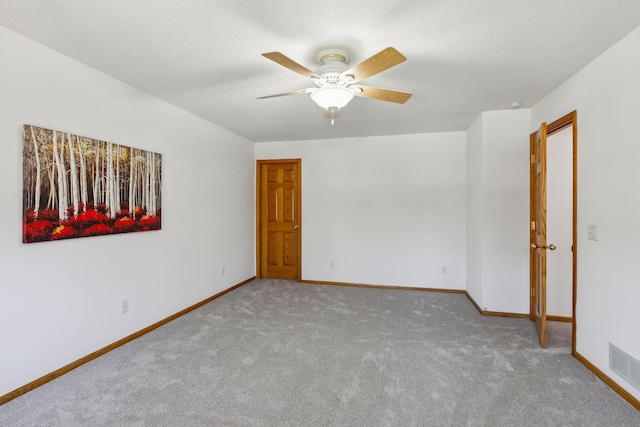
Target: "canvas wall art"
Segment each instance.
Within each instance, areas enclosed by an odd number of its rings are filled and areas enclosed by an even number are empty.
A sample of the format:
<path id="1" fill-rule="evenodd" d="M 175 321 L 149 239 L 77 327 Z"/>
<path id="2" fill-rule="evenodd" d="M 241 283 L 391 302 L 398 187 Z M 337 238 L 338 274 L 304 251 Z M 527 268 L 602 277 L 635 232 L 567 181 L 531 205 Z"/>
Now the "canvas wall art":
<path id="1" fill-rule="evenodd" d="M 157 230 L 161 228 L 162 173 L 161 154 L 31 125 L 23 125 L 23 242 L 28 243 L 138 231 Z"/>

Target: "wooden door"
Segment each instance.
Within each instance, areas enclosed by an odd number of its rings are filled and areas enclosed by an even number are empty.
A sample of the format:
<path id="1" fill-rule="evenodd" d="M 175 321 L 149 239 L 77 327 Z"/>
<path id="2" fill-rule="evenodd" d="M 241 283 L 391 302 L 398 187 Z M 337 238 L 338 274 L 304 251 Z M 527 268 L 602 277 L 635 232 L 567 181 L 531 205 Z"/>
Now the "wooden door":
<path id="1" fill-rule="evenodd" d="M 532 134 L 530 138 L 530 242 L 531 247 L 530 256 L 530 280 L 531 302 L 530 317 L 535 323 L 539 338 L 541 347 L 545 348 L 547 335 L 546 330 L 546 232 L 546 150 L 547 127 L 546 123 L 542 123 L 538 131 Z"/>
<path id="2" fill-rule="evenodd" d="M 300 280 L 301 252 L 301 231 L 300 227 L 301 211 L 301 159 L 291 160 L 268 160 L 258 161 L 257 172 L 257 261 L 258 277 L 280 278 Z"/>

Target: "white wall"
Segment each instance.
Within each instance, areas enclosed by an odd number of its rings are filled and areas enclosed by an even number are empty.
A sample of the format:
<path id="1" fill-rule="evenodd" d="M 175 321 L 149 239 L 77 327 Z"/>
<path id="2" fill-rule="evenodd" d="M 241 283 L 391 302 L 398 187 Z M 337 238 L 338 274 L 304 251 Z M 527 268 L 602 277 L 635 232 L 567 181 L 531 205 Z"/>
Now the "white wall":
<path id="1" fill-rule="evenodd" d="M 367 284 L 459 289 L 465 289 L 465 132 L 447 133 L 326 140 L 264 143 L 256 144 L 256 159 L 302 158 L 302 252 L 302 279 Z"/>
<path id="2" fill-rule="evenodd" d="M 467 254 L 468 282 L 467 289 L 478 305 L 489 311 L 507 312 L 524 314 L 529 312 L 529 248 L 528 244 L 529 188 L 529 144 L 528 139 L 529 109 L 483 112 L 467 131 L 467 219 Z"/>
<path id="3" fill-rule="evenodd" d="M 0 26 L 0 201 L 0 396 L 254 275 L 254 163 L 252 143 L 5 29 Z M 159 231 L 28 244 L 21 244 L 22 190 L 22 126 L 27 123 L 163 153 L 163 228 Z M 120 301 L 126 298 L 130 301 L 130 313 L 120 315 Z M 226 276 L 218 274 L 220 265 L 226 266 Z"/>
<path id="4" fill-rule="evenodd" d="M 640 130 L 638 126 L 640 90 L 640 29 L 639 27 L 538 103 L 532 109 L 531 132 L 543 121 L 550 122 L 574 110 L 578 113 L 578 281 L 576 314 L 577 324 L 577 351 L 636 397 L 640 399 L 640 391 L 632 387 L 608 368 L 608 343 L 611 342 L 635 358 L 640 359 L 639 325 L 640 277 L 640 181 Z M 597 225 L 598 241 L 587 240 L 587 224 Z"/>
<path id="5" fill-rule="evenodd" d="M 528 109 L 493 111 L 483 113 L 483 154 L 482 159 L 484 198 L 484 246 L 483 263 L 484 303 L 489 311 L 529 313 L 529 137 L 527 131 L 530 113 Z"/>
<path id="6" fill-rule="evenodd" d="M 483 204 L 483 171 L 482 167 L 483 117 L 481 114 L 467 130 L 466 137 L 466 280 L 466 291 L 480 307 L 484 307 L 483 278 L 483 237 L 484 233 Z"/>
<path id="7" fill-rule="evenodd" d="M 547 244 L 556 244 L 557 250 L 546 252 L 547 315 L 572 317 L 572 298 L 573 294 L 572 271 L 572 202 L 573 170 L 572 166 L 573 154 L 573 127 L 568 127 L 547 138 L 547 216 L 546 228 Z"/>

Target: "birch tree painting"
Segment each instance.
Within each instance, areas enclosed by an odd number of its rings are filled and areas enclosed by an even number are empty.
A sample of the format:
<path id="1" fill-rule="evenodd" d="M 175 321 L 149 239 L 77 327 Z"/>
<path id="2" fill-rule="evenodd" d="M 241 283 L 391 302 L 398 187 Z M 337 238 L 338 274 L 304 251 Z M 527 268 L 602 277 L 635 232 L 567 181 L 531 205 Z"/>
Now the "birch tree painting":
<path id="1" fill-rule="evenodd" d="M 27 243 L 137 231 L 156 230 L 161 228 L 161 154 L 25 124 L 23 130 L 23 242 Z"/>

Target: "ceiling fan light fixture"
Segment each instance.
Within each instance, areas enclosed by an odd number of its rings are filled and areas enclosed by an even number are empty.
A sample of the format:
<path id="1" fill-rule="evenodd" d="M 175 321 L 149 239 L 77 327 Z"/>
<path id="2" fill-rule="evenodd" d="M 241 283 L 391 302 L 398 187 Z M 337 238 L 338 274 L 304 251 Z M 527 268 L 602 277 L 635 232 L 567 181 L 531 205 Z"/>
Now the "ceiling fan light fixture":
<path id="1" fill-rule="evenodd" d="M 351 68 L 347 65 L 349 58 L 345 51 L 338 49 L 331 49 L 320 52 L 318 59 L 322 65 L 314 71 L 299 64 L 279 52 L 270 52 L 261 54 L 266 58 L 304 77 L 311 79 L 317 87 L 303 89 L 261 97 L 257 99 L 272 98 L 305 93 L 310 95 L 311 99 L 319 106 L 327 111 L 333 124 L 339 110 L 347 105 L 355 96 L 400 104 L 404 104 L 412 95 L 411 93 L 395 91 L 373 87 L 355 85 L 361 81 L 406 61 L 405 57 L 392 47 L 388 47 Z"/>
<path id="2" fill-rule="evenodd" d="M 317 89 L 311 93 L 311 99 L 319 106 L 329 111 L 333 108 L 337 110 L 347 105 L 354 97 L 354 92 L 347 87 L 339 86 L 326 86 Z"/>

